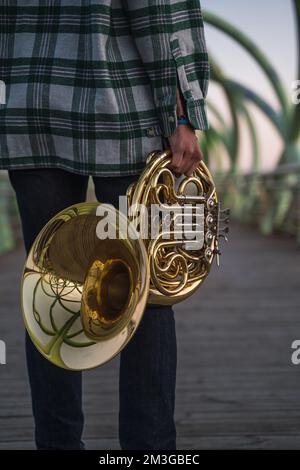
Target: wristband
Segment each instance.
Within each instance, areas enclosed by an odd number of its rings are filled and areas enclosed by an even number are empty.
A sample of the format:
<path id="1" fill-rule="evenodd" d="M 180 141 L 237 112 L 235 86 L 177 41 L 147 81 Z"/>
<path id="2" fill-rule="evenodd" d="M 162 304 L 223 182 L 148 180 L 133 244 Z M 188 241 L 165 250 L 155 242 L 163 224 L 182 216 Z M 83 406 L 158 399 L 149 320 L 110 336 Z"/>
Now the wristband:
<path id="1" fill-rule="evenodd" d="M 180 124 L 184 124 L 189 125 L 191 129 L 195 132 L 195 130 L 191 123 L 185 114 L 180 114 L 182 115 L 177 115 L 177 123 Z"/>
<path id="2" fill-rule="evenodd" d="M 189 120 L 185 119 L 177 119 L 177 123 L 180 124 L 189 124 L 190 123 Z"/>
<path id="3" fill-rule="evenodd" d="M 189 124 L 189 121 L 186 115 L 184 114 L 179 114 L 181 115 L 177 115 L 177 123 L 180 124 Z"/>

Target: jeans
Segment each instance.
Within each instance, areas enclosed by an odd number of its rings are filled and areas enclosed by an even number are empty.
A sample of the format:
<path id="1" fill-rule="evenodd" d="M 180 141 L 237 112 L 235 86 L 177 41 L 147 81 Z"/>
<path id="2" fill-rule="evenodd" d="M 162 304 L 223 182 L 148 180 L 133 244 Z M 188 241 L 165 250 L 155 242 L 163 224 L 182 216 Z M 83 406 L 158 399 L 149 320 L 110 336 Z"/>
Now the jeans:
<path id="1" fill-rule="evenodd" d="M 170 306 L 147 306 L 138 329 L 132 339 L 122 351 L 120 355 L 119 388 L 119 437 L 120 445 L 123 450 L 176 450 L 176 431 L 174 421 L 175 388 L 176 376 L 176 340 L 174 312 Z M 82 407 L 82 372 L 65 370 L 54 365 L 42 356 L 37 350 L 26 331 L 26 354 L 32 401 L 33 414 L 35 422 L 35 438 L 37 449 L 85 449 L 82 437 L 84 418 Z M 88 182 L 88 177 L 58 169 L 9 170 L 9 177 L 16 194 L 22 225 L 25 247 L 28 252 L 36 236 L 49 219 L 64 208 L 73 204 L 85 201 Z M 129 184 L 137 179 L 136 175 L 124 177 L 93 177 L 96 196 L 99 201 L 112 204 L 118 207 L 118 196 L 125 193 Z"/>

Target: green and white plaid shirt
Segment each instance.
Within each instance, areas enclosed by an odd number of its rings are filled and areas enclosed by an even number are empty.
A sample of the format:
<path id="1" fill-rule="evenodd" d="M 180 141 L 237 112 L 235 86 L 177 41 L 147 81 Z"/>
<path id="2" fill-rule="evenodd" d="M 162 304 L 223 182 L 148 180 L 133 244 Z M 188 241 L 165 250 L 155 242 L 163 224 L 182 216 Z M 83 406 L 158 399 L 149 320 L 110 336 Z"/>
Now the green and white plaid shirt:
<path id="1" fill-rule="evenodd" d="M 202 14 L 199 0 L 47 0 L 43 1 L 17 0 L 3 0 L 0 6 L 0 79 L 6 83 L 6 103 L 0 105 L 0 169 L 42 168 L 55 167 L 83 174 L 100 175 L 123 175 L 140 173 L 147 155 L 152 150 L 162 148 L 163 138 L 172 134 L 177 126 L 176 111 L 176 89 L 179 85 L 185 100 L 188 118 L 195 129 L 207 130 L 208 126 L 205 104 L 209 78 L 209 64 L 204 34 Z"/>

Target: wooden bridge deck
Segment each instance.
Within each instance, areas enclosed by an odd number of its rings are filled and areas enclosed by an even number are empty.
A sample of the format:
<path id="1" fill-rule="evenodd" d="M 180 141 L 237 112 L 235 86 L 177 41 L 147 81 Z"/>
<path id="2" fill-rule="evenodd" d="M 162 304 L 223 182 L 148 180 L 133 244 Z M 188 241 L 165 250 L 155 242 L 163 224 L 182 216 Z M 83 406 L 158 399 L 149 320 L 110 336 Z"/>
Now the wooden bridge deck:
<path id="1" fill-rule="evenodd" d="M 230 242 L 224 249 L 221 268 L 215 268 L 202 288 L 190 299 L 177 307 L 178 367 L 177 400 L 176 416 L 178 433 L 178 448 L 183 449 L 255 448 L 270 449 L 300 448 L 300 367 L 291 364 L 291 342 L 300 338 L 300 250 L 292 240 L 275 236 L 266 239 L 253 229 L 243 226 L 232 224 Z M 33 430 L 23 348 L 23 325 L 18 305 L 19 277 L 24 257 L 23 250 L 18 250 L 0 258 L 0 338 L 7 342 L 7 364 L 0 366 L 0 449 L 33 449 Z M 85 405 L 86 419 L 85 438 L 89 448 L 108 449 L 118 448 L 117 431 L 117 381 L 118 358 L 103 367 L 85 374 Z"/>

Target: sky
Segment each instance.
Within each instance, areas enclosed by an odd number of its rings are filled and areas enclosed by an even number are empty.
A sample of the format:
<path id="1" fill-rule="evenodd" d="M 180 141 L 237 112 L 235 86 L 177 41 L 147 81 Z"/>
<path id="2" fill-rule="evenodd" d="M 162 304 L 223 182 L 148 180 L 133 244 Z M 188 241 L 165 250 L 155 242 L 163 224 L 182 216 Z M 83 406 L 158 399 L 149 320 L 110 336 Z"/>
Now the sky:
<path id="1" fill-rule="evenodd" d="M 213 13 L 225 19 L 240 29 L 246 34 L 261 48 L 273 65 L 281 78 L 288 93 L 291 93 L 291 82 L 297 79 L 297 53 L 296 30 L 292 0 L 201 0 L 202 9 Z M 205 33 L 209 54 L 213 56 L 228 76 L 250 87 L 261 95 L 271 104 L 276 107 L 278 106 L 276 98 L 266 78 L 254 61 L 245 51 L 232 40 L 211 26 L 205 25 Z M 282 144 L 272 127 L 256 108 L 251 106 L 251 110 L 258 125 L 263 158 L 262 169 L 267 171 L 273 168 L 280 155 Z M 251 157 L 249 141 L 244 130 L 240 156 L 241 167 L 246 171 L 251 170 Z M 226 109 L 223 97 L 218 87 L 211 82 L 209 88 L 208 99 L 219 106 L 226 116 Z"/>

